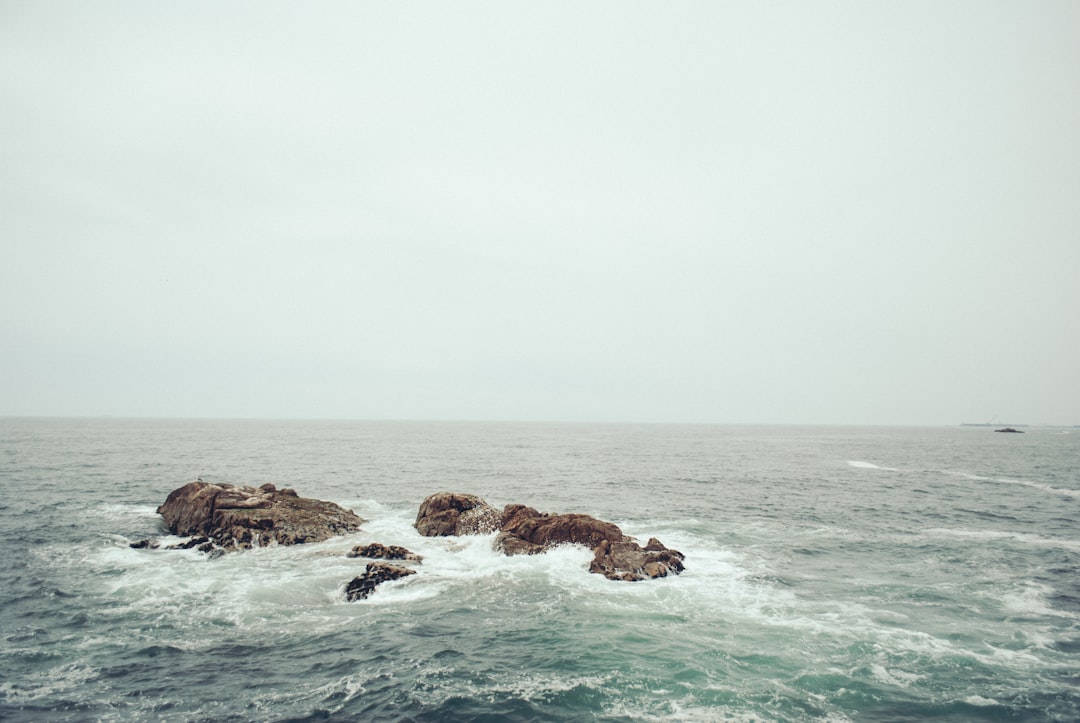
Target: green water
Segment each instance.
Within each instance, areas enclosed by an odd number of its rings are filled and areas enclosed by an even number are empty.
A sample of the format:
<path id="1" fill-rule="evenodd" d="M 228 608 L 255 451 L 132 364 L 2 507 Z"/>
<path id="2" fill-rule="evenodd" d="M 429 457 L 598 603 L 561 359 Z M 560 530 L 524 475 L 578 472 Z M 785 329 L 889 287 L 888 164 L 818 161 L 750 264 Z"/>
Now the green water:
<path id="1" fill-rule="evenodd" d="M 977 428 L 924 429 L 230 421 L 0 420 L 1 534 L 6 554 L 0 568 L 0 718 L 16 720 L 852 720 L 1080 720 L 1080 434 L 1032 428 L 1026 435 L 999 435 Z M 584 512 L 615 522 L 643 540 L 653 535 L 686 554 L 687 571 L 677 578 L 619 584 L 585 572 L 590 552 L 569 546 L 541 556 L 505 558 L 492 551 L 490 538 L 422 538 L 410 527 L 421 499 L 440 489 L 478 493 L 496 505 L 519 501 L 550 512 Z M 198 475 L 221 482 L 281 484 L 352 508 L 368 521 L 362 533 L 315 545 L 269 548 L 210 560 L 195 551 L 132 550 L 129 541 L 165 534 L 154 511 L 169 491 Z M 370 541 L 402 545 L 425 556 L 419 574 L 384 586 L 366 602 L 346 604 L 341 590 L 364 564 L 343 555 L 351 546 Z"/>

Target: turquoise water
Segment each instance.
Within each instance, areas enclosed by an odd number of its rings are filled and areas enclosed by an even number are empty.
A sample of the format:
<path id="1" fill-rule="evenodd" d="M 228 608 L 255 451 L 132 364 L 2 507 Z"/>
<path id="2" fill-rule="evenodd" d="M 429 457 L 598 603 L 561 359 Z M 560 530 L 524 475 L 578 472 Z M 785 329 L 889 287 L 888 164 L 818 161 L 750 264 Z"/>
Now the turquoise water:
<path id="1" fill-rule="evenodd" d="M 1030 429 L 1023 435 L 1003 435 L 981 428 L 737 427 L 724 426 L 0 419 L 0 541 L 0 718 L 12 720 L 748 720 L 1078 720 L 1080 710 L 1080 430 Z M 653 535 L 686 554 L 687 571 L 677 578 L 620 584 L 586 572 L 590 552 L 571 547 L 534 557 L 501 558 L 490 548 L 491 538 L 420 538 L 410 527 L 422 498 L 441 489 L 476 493 L 497 505 L 518 501 L 546 511 L 591 513 L 644 540 Z M 166 534 L 154 510 L 171 490 L 198 475 L 210 481 L 281 485 L 350 507 L 367 520 L 362 533 L 314 545 L 266 548 L 210 560 L 196 551 L 133 550 L 130 541 Z M 372 541 L 402 545 L 425 556 L 419 574 L 381 587 L 368 601 L 346 604 L 341 590 L 364 564 L 343 555 L 351 546 Z"/>

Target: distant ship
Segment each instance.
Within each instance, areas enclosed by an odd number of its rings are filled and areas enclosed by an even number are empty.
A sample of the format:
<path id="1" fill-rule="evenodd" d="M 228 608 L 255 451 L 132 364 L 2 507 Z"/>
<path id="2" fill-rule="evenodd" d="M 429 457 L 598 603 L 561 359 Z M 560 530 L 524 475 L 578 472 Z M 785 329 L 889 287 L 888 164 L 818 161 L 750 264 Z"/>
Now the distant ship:
<path id="1" fill-rule="evenodd" d="M 1006 427 L 1002 428 L 993 430 L 996 432 L 1009 433 L 1025 433 L 1021 430 L 1019 430 L 1012 427 Z"/>

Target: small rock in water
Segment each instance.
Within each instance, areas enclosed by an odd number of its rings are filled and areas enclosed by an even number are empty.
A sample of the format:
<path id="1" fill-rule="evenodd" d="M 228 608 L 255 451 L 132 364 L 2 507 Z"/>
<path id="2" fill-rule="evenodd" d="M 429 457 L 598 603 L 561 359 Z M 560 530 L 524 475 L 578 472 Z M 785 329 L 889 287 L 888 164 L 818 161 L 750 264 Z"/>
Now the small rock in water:
<path id="1" fill-rule="evenodd" d="M 345 591 L 346 599 L 351 602 L 367 598 L 375 589 L 381 583 L 402 578 L 416 573 L 416 571 L 409 568 L 378 562 L 368 563 L 364 574 L 355 578 L 347 584 Z"/>

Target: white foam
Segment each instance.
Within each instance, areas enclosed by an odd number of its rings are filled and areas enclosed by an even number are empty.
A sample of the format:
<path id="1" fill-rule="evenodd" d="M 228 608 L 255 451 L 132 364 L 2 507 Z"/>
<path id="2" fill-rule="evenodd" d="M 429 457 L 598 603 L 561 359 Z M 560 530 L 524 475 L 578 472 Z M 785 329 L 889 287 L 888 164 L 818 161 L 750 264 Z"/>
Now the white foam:
<path id="1" fill-rule="evenodd" d="M 898 469 L 896 468 L 880 466 L 866 461 L 850 460 L 846 463 L 851 467 L 861 469 L 871 469 L 887 471 L 898 471 Z"/>
<path id="2" fill-rule="evenodd" d="M 1080 615 L 1068 611 L 1057 609 L 1048 604 L 1047 598 L 1054 591 L 1048 586 L 1032 582 L 1027 582 L 1020 587 L 1002 595 L 1000 599 L 1004 610 L 1013 615 L 1021 617 L 1032 617 L 1036 618 L 1053 617 L 1080 619 Z"/>
<path id="3" fill-rule="evenodd" d="M 230 554 L 211 560 L 196 551 L 133 550 L 122 539 L 103 546 L 72 551 L 66 547 L 52 562 L 87 568 L 89 586 L 112 602 L 101 614 L 121 618 L 131 612 L 186 632 L 185 649 L 198 650 L 216 644 L 223 625 L 239 629 L 241 635 L 285 636 L 300 626 L 313 634 L 349 629 L 379 616 L 431 605 L 428 601 L 441 597 L 437 604 L 478 609 L 510 601 L 526 614 L 548 614 L 553 607 L 571 605 L 660 629 L 676 620 L 708 629 L 719 621 L 730 627 L 774 628 L 781 634 L 852 644 L 872 641 L 883 653 L 864 673 L 885 684 L 908 688 L 920 678 L 904 669 L 912 658 L 962 655 L 987 662 L 1029 665 L 1038 658 L 1027 651 L 969 646 L 917 630 L 849 598 L 803 598 L 797 590 L 777 582 L 767 560 L 755 558 L 752 551 L 729 550 L 718 537 L 695 534 L 660 520 L 621 522 L 622 530 L 641 539 L 654 535 L 686 555 L 686 571 L 678 576 L 634 584 L 611 581 L 586 571 L 593 553 L 581 546 L 563 546 L 535 556 L 505 556 L 493 549 L 494 535 L 441 538 L 421 537 L 412 527 L 412 511 L 390 509 L 366 522 L 361 532 L 315 544 L 270 547 Z M 373 542 L 401 545 L 425 557 L 423 563 L 411 565 L 418 574 L 381 585 L 373 596 L 353 604 L 344 601 L 343 586 L 362 571 L 367 561 L 344 556 L 353 546 Z M 1015 615 L 1052 615 L 1043 589 L 1014 590 L 1001 604 Z M 523 697 L 578 684 L 591 686 L 603 681 L 522 679 L 520 675 L 497 684 Z M 365 679 L 356 672 L 334 684 L 346 699 L 362 693 Z M 693 719 L 695 707 L 688 704 L 682 713 Z M 958 531 L 930 530 L 926 534 L 947 535 Z M 656 701 L 671 714 L 670 701 Z M 840 534 L 831 528 L 820 534 Z"/>
<path id="4" fill-rule="evenodd" d="M 992 698 L 988 698 L 978 695 L 972 695 L 963 699 L 963 702 L 969 705 L 981 707 L 1000 705 L 999 701 Z"/>

